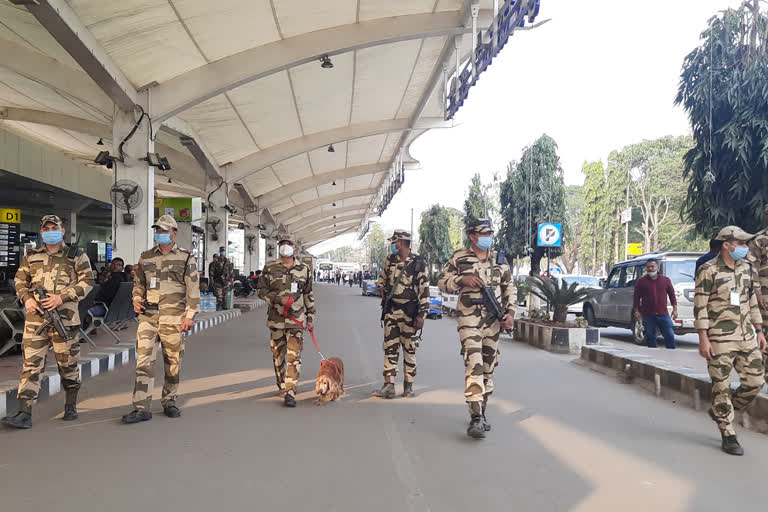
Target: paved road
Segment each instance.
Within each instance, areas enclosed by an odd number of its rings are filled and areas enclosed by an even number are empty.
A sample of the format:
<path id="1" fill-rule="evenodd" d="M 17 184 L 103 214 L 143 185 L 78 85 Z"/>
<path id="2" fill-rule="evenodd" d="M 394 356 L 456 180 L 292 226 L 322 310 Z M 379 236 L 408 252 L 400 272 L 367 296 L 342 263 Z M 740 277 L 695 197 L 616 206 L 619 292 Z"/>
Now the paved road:
<path id="1" fill-rule="evenodd" d="M 601 339 L 615 344 L 623 348 L 626 345 L 637 347 L 633 340 L 632 334 L 628 329 L 610 328 L 601 328 Z M 688 334 L 675 336 L 677 349 L 686 350 L 698 350 L 698 337 L 694 334 Z M 658 345 L 664 348 L 664 341 L 660 336 L 657 341 Z"/>
<path id="2" fill-rule="evenodd" d="M 377 299 L 359 297 L 359 289 L 317 285 L 319 342 L 327 355 L 342 355 L 346 364 L 348 397 L 322 408 L 312 404 L 311 387 L 319 359 L 307 349 L 298 409 L 285 409 L 276 396 L 262 313 L 251 314 L 190 339 L 183 365 L 181 391 L 184 417 L 172 420 L 158 414 L 152 422 L 123 427 L 117 419 L 128 410 L 132 376 L 130 367 L 89 380 L 84 389 L 79 423 L 60 422 L 61 397 L 42 403 L 35 411 L 35 428 L 29 431 L 0 431 L 0 502 L 2 510 L 117 511 L 154 510 L 441 511 L 493 510 L 548 511 L 715 511 L 764 507 L 764 477 L 768 456 L 768 438 L 748 431 L 740 434 L 748 455 L 739 459 L 720 453 L 716 428 L 703 414 L 675 406 L 571 363 L 571 359 L 510 342 L 504 342 L 495 398 L 489 415 L 495 429 L 486 441 L 471 440 L 464 435 L 468 414 L 462 400 L 463 369 L 452 319 L 429 321 L 419 356 L 418 398 L 381 402 L 368 396 L 379 383 L 381 359 Z"/>

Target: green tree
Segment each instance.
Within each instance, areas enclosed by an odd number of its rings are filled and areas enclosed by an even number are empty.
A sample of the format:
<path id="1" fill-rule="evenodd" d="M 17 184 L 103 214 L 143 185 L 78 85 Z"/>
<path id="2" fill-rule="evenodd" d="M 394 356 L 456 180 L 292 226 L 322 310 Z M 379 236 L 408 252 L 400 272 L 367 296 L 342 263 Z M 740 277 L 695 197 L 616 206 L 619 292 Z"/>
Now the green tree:
<path id="1" fill-rule="evenodd" d="M 640 225 L 632 229 L 643 237 L 644 252 L 655 252 L 663 249 L 673 240 L 684 235 L 691 229 L 692 225 L 681 221 L 681 209 L 686 196 L 686 189 L 683 177 L 684 167 L 684 154 L 692 148 L 693 140 L 689 137 L 664 137 L 656 140 L 646 141 L 625 148 L 620 154 L 619 160 L 622 167 L 629 171 L 631 178 L 631 205 L 638 208 L 640 215 Z"/>
<path id="2" fill-rule="evenodd" d="M 446 207 L 449 217 L 449 225 L 448 229 L 451 246 L 454 251 L 466 246 L 466 231 L 464 223 L 463 214 L 460 210 L 450 207 Z"/>
<path id="3" fill-rule="evenodd" d="M 606 176 L 605 203 L 610 214 L 606 220 L 604 232 L 609 241 L 604 247 L 603 261 L 609 266 L 619 261 L 623 256 L 620 239 L 624 230 L 621 223 L 621 212 L 628 208 L 627 193 L 630 181 L 629 169 L 622 165 L 621 154 L 617 151 L 612 151 L 608 158 L 605 176 Z"/>
<path id="4" fill-rule="evenodd" d="M 450 227 L 451 215 L 447 209 L 438 204 L 435 204 L 422 214 L 419 231 L 419 235 L 421 242 L 421 250 L 420 254 L 426 259 L 429 275 L 430 283 L 435 284 L 437 280 L 437 276 L 435 270 L 435 266 L 440 267 L 448 261 L 453 251 L 450 235 Z"/>
<path id="5" fill-rule="evenodd" d="M 376 263 L 380 270 L 383 266 L 387 257 L 390 253 L 389 246 L 386 235 L 379 224 L 373 224 L 363 243 L 364 248 L 367 256 L 364 260 L 370 263 Z"/>
<path id="6" fill-rule="evenodd" d="M 493 206 L 493 202 L 488 191 L 493 185 L 483 185 L 479 174 L 477 172 L 472 178 L 464 204 L 464 233 L 467 232 L 469 224 L 473 219 L 491 217 Z"/>
<path id="7" fill-rule="evenodd" d="M 525 149 L 519 164 L 509 163 L 506 179 L 500 185 L 501 225 L 497 242 L 500 249 L 505 250 L 508 257 L 531 255 L 531 275 L 539 275 L 541 258 L 546 254 L 545 249 L 536 245 L 538 224 L 545 222 L 560 222 L 568 230 L 568 222 L 565 216 L 565 192 L 563 172 L 557 152 L 557 143 L 545 133 L 533 145 Z M 551 250 L 551 257 L 560 256 L 560 250 Z"/>
<path id="8" fill-rule="evenodd" d="M 581 212 L 581 235 L 582 239 L 581 254 L 581 260 L 585 269 L 595 276 L 604 265 L 606 250 L 606 246 L 610 241 L 606 234 L 606 229 L 613 221 L 613 208 L 606 202 L 607 186 L 605 170 L 602 162 L 594 162 L 590 163 L 584 162 L 582 172 L 585 176 L 583 192 L 583 204 Z"/>
<path id="9" fill-rule="evenodd" d="M 691 121 L 695 146 L 685 155 L 685 172 L 689 183 L 683 213 L 700 234 L 708 237 L 724 225 L 737 224 L 748 231 L 761 228 L 761 209 L 768 201 L 768 84 L 768 15 L 760 11 L 759 0 L 747 0 L 738 10 L 728 9 L 710 19 L 707 29 L 702 33 L 700 45 L 685 58 L 676 103 L 684 107 Z"/>
<path id="10" fill-rule="evenodd" d="M 563 249 L 559 261 L 567 273 L 572 273 L 579 259 L 583 241 L 582 236 L 582 224 L 581 220 L 584 201 L 584 187 L 579 185 L 575 185 L 565 187 L 565 218 L 569 220 L 565 225 L 563 245 Z"/>

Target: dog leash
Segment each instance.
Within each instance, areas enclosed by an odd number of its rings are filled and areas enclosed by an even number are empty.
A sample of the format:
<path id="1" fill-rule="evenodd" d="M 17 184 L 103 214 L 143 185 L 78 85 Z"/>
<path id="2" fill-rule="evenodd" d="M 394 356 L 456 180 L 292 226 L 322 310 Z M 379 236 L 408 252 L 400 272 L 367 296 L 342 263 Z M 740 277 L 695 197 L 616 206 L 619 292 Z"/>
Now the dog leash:
<path id="1" fill-rule="evenodd" d="M 300 322 L 289 314 L 290 308 L 294 301 L 294 297 L 290 296 L 288 302 L 284 307 L 283 316 L 290 320 L 303 329 L 307 328 Z M 333 365 L 333 363 L 323 356 L 320 350 L 313 330 L 309 331 L 312 340 L 317 352 L 321 359 L 321 366 L 328 365 Z"/>

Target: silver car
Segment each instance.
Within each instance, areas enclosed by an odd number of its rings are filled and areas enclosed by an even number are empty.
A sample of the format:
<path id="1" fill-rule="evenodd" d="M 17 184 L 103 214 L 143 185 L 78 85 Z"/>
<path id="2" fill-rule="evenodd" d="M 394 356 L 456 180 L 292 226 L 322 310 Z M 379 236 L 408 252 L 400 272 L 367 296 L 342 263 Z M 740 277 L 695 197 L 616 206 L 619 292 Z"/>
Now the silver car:
<path id="1" fill-rule="evenodd" d="M 672 280 L 678 305 L 678 318 L 674 322 L 676 335 L 695 333 L 693 313 L 695 262 L 704 253 L 668 252 L 644 255 L 615 265 L 604 282 L 601 290 L 597 290 L 583 305 L 583 313 L 590 325 L 604 327 L 618 327 L 632 330 L 635 343 L 645 344 L 644 334 L 642 322 L 635 322 L 633 311 L 634 286 L 637 279 L 643 276 L 647 259 L 658 259 L 661 273 Z"/>

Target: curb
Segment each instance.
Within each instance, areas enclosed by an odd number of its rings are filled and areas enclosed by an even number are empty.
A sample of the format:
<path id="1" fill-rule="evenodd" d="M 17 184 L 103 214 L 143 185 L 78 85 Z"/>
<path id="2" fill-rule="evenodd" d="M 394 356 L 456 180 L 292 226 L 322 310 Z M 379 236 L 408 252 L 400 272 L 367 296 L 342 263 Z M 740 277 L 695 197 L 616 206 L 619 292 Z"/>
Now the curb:
<path id="1" fill-rule="evenodd" d="M 585 328 L 547 326 L 520 319 L 515 321 L 514 340 L 534 346 L 554 353 L 579 355 L 583 347 L 587 345 L 599 345 L 600 339 L 600 333 L 598 328 L 591 327 Z"/>
<path id="2" fill-rule="evenodd" d="M 105 347 L 100 347 L 98 351 L 93 351 L 80 358 L 79 364 L 80 378 L 83 382 L 92 377 L 112 371 L 136 360 L 136 351 L 135 342 L 127 342 Z M 39 401 L 45 400 L 61 391 L 60 377 L 57 366 L 53 364 L 46 367 L 41 379 Z M 6 416 L 7 412 L 17 410 L 18 406 L 17 394 L 18 380 L 0 382 L 0 416 Z M 240 310 L 235 309 L 218 312 L 215 316 L 195 322 L 193 329 L 185 334 L 185 338 L 241 316 Z"/>
<path id="3" fill-rule="evenodd" d="M 610 346 L 584 346 L 581 351 L 581 362 L 610 370 L 624 383 L 631 383 L 637 379 L 641 380 L 638 384 L 651 390 L 659 397 L 676 399 L 678 402 L 687 403 L 695 409 L 707 410 L 712 399 L 710 375 L 704 370 L 680 366 L 642 354 Z M 745 410 L 750 420 L 744 422 L 744 426 L 761 433 L 768 433 L 768 396 L 764 389 Z M 735 389 L 739 384 L 732 382 L 731 386 Z"/>

